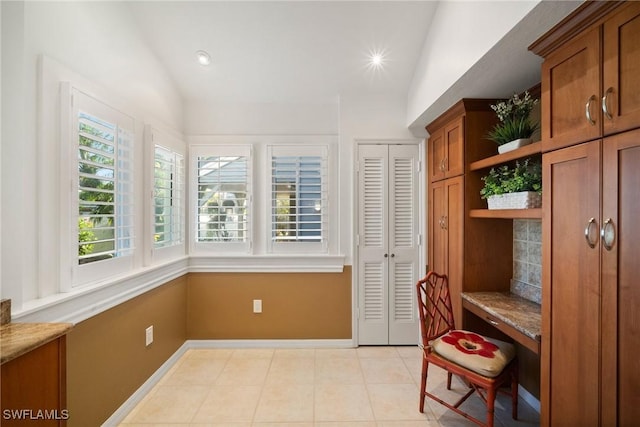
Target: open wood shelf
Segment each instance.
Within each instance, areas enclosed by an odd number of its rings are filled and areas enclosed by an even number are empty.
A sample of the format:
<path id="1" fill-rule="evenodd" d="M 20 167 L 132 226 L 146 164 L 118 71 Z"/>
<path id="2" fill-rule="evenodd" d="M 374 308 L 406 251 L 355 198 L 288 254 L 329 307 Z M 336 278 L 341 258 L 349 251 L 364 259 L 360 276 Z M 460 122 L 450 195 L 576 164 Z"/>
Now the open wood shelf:
<path id="1" fill-rule="evenodd" d="M 468 215 L 472 218 L 493 218 L 516 219 L 542 219 L 542 208 L 537 208 L 535 209 L 495 209 L 491 210 L 487 209 L 471 209 Z"/>
<path id="2" fill-rule="evenodd" d="M 483 159 L 474 162 L 469 165 L 469 170 L 471 171 L 478 170 L 490 167 L 509 162 L 510 161 L 541 153 L 541 141 L 533 143 L 506 153 L 496 155 Z"/>

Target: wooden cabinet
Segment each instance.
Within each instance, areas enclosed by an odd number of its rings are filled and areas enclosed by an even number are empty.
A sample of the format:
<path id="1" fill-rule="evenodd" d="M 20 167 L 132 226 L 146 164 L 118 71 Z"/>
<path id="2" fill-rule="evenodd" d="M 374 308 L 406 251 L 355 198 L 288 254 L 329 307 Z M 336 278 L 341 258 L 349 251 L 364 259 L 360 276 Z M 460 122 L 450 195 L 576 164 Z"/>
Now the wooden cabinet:
<path id="1" fill-rule="evenodd" d="M 640 348 L 640 322 L 637 312 L 640 301 L 639 275 L 640 229 L 637 218 L 640 207 L 640 31 L 640 2 L 587 2 L 531 47 L 545 57 L 542 69 L 543 104 L 543 166 L 543 260 L 541 425 L 626 426 L 636 425 L 640 415 L 640 366 L 637 355 Z M 571 93 L 590 98 L 592 102 L 571 100 Z M 578 123 L 579 109 L 583 114 L 583 121 Z"/>
<path id="2" fill-rule="evenodd" d="M 429 150 L 428 156 L 429 160 L 429 175 L 431 181 L 436 181 L 464 174 L 464 142 L 463 138 L 464 124 L 462 117 L 458 117 L 437 130 L 431 137 L 428 144 Z"/>
<path id="3" fill-rule="evenodd" d="M 600 316 L 599 253 L 597 249 L 599 216 L 600 141 L 596 141 L 543 155 L 543 205 L 548 213 L 543 220 L 543 318 L 541 374 L 541 421 L 547 425 L 578 425 L 583 426 L 598 425 L 599 390 L 598 371 L 600 350 L 599 333 Z M 595 247 L 590 248 L 589 239 Z M 585 229 L 589 235 L 585 239 Z"/>
<path id="4" fill-rule="evenodd" d="M 66 426 L 66 420 L 70 415 L 66 407 L 66 360 L 65 351 L 66 337 L 63 335 L 24 354 L 3 364 L 1 368 L 1 394 L 2 426 Z"/>
<path id="5" fill-rule="evenodd" d="M 610 135 L 622 131 L 635 128 L 640 126 L 640 71 L 640 3 L 633 2 L 605 21 L 603 27 L 603 82 L 602 103 L 604 135 Z"/>
<path id="6" fill-rule="evenodd" d="M 428 189 L 429 198 L 428 213 L 429 244 L 428 249 L 429 269 L 448 275 L 456 325 L 463 328 L 462 303 L 461 292 L 478 291 L 509 291 L 512 270 L 512 222 L 501 219 L 478 219 L 469 217 L 470 210 L 483 207 L 479 195 L 481 183 L 477 172 L 469 172 L 469 163 L 497 154 L 497 146 L 484 138 L 488 131 L 495 124 L 496 116 L 489 106 L 496 103 L 495 99 L 463 99 L 426 127 L 431 136 L 428 142 L 429 170 Z M 491 242 L 491 250 L 486 250 L 486 242 Z M 446 157 L 450 160 L 442 162 L 437 159 Z"/>
<path id="7" fill-rule="evenodd" d="M 430 188 L 429 199 L 429 240 L 430 268 L 437 272 L 444 272 L 448 275 L 450 291 L 454 295 L 460 295 L 462 291 L 462 265 L 461 261 L 463 250 L 464 222 L 464 176 L 459 176 L 433 183 Z M 452 302 L 455 321 L 457 325 L 462 325 L 462 302 L 460 298 L 452 298 Z"/>
<path id="8" fill-rule="evenodd" d="M 599 242 L 602 266 L 601 277 L 602 317 L 601 336 L 602 360 L 602 425 L 632 426 L 640 420 L 640 359 L 637 354 L 640 349 L 640 318 L 637 311 L 640 306 L 640 264 L 637 257 L 640 252 L 640 223 L 637 218 L 640 211 L 640 129 L 606 138 L 603 143 L 602 212 L 600 219 L 601 238 Z"/>
<path id="9" fill-rule="evenodd" d="M 531 50 L 545 58 L 542 67 L 542 133 L 543 152 L 595 139 L 640 126 L 640 84 L 637 77 L 640 73 L 640 51 L 637 47 L 640 43 L 640 2 L 631 2 L 621 7 L 617 2 L 590 2 L 546 36 L 532 45 Z M 578 19 L 583 19 L 578 25 L 578 30 L 584 28 L 576 37 L 572 36 L 577 32 L 566 28 Z"/>
<path id="10" fill-rule="evenodd" d="M 543 205 L 549 208 L 543 222 L 543 298 L 542 419 L 544 425 L 609 425 L 632 426 L 640 417 L 640 397 L 638 390 L 640 375 L 637 352 L 640 347 L 640 322 L 637 316 L 637 308 L 640 303 L 640 287 L 637 279 L 640 275 L 637 255 L 640 251 L 640 225 L 636 219 L 640 208 L 640 129 L 548 153 L 542 157 L 545 188 Z"/>

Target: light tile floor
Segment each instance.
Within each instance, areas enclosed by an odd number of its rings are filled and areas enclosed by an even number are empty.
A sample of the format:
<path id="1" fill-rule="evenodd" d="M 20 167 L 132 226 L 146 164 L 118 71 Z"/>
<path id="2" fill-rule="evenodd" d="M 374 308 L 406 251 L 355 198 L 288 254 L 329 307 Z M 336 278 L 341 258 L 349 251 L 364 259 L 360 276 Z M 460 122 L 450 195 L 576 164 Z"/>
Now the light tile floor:
<path id="1" fill-rule="evenodd" d="M 335 426 L 356 427 L 471 426 L 476 425 L 428 398 L 424 414 L 418 411 L 421 351 L 418 347 L 360 347 L 356 349 L 189 349 L 121 423 L 120 427 L 151 426 L 221 426 L 238 427 L 253 426 L 264 427 L 281 426 L 290 427 Z M 501 395 L 496 405 L 496 426 L 539 426 L 539 415 L 528 405 L 520 399 L 518 421 L 511 420 L 510 397 Z M 464 388 L 461 382 L 454 379 L 452 391 L 446 391 L 446 375 L 438 367 L 429 367 L 429 390 L 439 389 L 449 396 L 460 395 Z M 463 405 L 479 418 L 484 419 L 484 407 L 479 397 L 473 396 Z"/>

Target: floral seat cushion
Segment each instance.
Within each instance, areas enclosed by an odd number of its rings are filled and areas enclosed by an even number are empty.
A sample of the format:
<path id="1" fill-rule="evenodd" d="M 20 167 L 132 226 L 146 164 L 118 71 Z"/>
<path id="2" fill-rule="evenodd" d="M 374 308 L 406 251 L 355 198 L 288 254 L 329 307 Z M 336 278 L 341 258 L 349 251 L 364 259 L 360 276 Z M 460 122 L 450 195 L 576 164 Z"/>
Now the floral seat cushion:
<path id="1" fill-rule="evenodd" d="M 487 377 L 494 377 L 500 374 L 504 368 L 515 356 L 515 348 L 512 344 L 482 336 L 475 333 L 463 330 L 453 330 L 433 341 L 431 344 L 432 349 L 439 355 L 468 369 Z"/>

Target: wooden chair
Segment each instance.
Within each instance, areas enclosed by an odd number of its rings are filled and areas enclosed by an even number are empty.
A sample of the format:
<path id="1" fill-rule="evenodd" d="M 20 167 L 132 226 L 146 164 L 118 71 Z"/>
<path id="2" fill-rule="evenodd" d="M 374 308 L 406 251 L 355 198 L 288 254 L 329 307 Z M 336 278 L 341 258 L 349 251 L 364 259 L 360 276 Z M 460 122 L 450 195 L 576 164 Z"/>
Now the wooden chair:
<path id="1" fill-rule="evenodd" d="M 481 426 L 493 427 L 494 421 L 494 407 L 496 394 L 500 387 L 510 385 L 512 401 L 512 417 L 517 420 L 518 384 L 518 368 L 514 345 L 455 328 L 447 277 L 430 271 L 426 277 L 416 283 L 422 341 L 423 355 L 419 411 L 424 412 L 425 395 Z M 469 387 L 468 392 L 452 405 L 427 391 L 427 374 L 429 364 L 433 364 L 447 371 L 447 389 L 451 389 L 451 380 L 452 374 L 459 376 Z M 475 391 L 487 405 L 486 424 L 458 408 Z"/>

